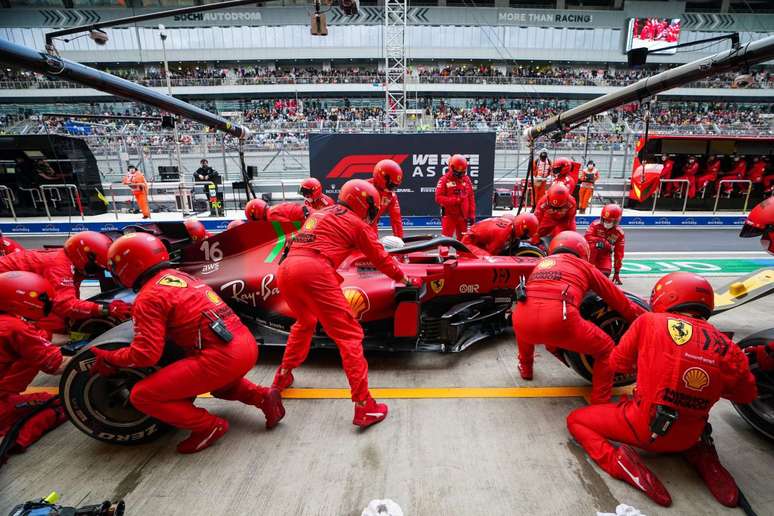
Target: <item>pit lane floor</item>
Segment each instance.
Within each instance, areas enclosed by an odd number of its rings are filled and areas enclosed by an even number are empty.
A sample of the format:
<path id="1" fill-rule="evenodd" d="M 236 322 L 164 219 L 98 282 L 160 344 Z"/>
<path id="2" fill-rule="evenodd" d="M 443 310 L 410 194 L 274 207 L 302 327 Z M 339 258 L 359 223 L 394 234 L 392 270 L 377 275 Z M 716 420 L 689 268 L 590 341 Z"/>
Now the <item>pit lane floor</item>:
<path id="1" fill-rule="evenodd" d="M 576 392 L 585 382 L 540 348 L 534 382 L 523 382 L 517 375 L 513 337 L 506 335 L 456 355 L 370 353 L 371 385 L 376 388 L 473 388 L 526 387 L 530 391 L 514 391 L 542 397 L 387 399 L 391 412 L 386 421 L 363 432 L 351 425 L 352 403 L 336 391 L 297 391 L 329 396 L 325 399 L 288 399 L 286 419 L 269 433 L 258 410 L 230 402 L 204 398 L 197 403 L 230 420 L 232 430 L 214 447 L 192 457 L 175 454 L 174 446 L 185 434 L 172 433 L 153 443 L 129 449 L 92 440 L 67 423 L 45 437 L 25 454 L 13 457 L 0 472 L 0 514 L 6 514 L 14 504 L 59 490 L 68 504 L 125 498 L 129 515 L 357 515 L 374 498 L 391 498 L 401 505 L 406 515 L 552 515 L 556 514 L 593 515 L 597 510 L 613 511 L 618 503 L 628 503 L 648 514 L 741 514 L 717 505 L 700 480 L 678 456 L 645 458 L 674 496 L 671 510 L 655 506 L 643 495 L 600 471 L 570 439 L 564 423 L 567 412 L 586 403 Z M 774 445 L 755 434 L 725 401 L 712 411 L 711 421 L 722 460 L 733 474 L 760 515 L 774 514 L 774 495 L 769 486 L 774 464 Z M 296 373 L 296 388 L 347 388 L 336 353 L 317 350 Z M 768 298 L 716 317 L 715 324 L 741 337 L 766 327 L 774 310 L 774 299 Z M 279 350 L 265 350 L 249 377 L 258 383 L 269 384 L 281 356 Z M 647 296 L 654 277 L 625 277 L 625 288 Z M 566 397 L 546 397 L 539 387 L 569 387 Z M 34 385 L 41 387 L 56 387 L 56 379 L 41 375 Z M 716 286 L 728 282 L 729 277 L 712 277 Z"/>

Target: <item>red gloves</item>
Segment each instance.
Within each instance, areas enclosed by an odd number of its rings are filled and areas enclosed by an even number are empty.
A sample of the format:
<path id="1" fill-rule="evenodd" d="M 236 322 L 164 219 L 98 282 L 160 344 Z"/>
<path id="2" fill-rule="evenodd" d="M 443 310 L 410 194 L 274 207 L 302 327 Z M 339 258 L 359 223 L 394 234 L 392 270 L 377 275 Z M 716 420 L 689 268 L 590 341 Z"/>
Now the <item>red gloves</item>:
<path id="1" fill-rule="evenodd" d="M 99 375 L 105 377 L 109 377 L 115 375 L 118 371 L 117 367 L 109 363 L 109 358 L 112 352 L 95 347 L 90 349 L 90 350 L 94 355 L 96 359 L 90 370 L 90 375 Z"/>
<path id="2" fill-rule="evenodd" d="M 406 287 L 410 287 L 419 288 L 422 286 L 422 281 L 420 278 L 412 277 L 406 277 L 404 281 Z"/>
<path id="3" fill-rule="evenodd" d="M 620 271 L 615 271 L 614 275 L 613 276 L 613 283 L 616 285 L 622 285 L 622 282 L 620 278 Z"/>
<path id="4" fill-rule="evenodd" d="M 774 370 L 774 341 L 767 344 L 748 347 L 743 350 L 749 356 L 754 356 L 761 371 L 769 371 Z"/>
<path id="5" fill-rule="evenodd" d="M 114 318 L 122 321 L 127 320 L 131 317 L 132 309 L 132 305 L 128 304 L 123 301 L 119 300 L 114 300 L 109 304 L 108 308 L 108 312 L 110 316 Z"/>

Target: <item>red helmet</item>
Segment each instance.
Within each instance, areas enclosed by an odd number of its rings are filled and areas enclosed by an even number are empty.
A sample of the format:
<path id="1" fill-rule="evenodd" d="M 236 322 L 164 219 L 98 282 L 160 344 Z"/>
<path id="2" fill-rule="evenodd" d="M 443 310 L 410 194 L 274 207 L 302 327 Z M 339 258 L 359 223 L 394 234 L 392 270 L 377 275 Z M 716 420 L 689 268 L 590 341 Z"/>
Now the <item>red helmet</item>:
<path id="1" fill-rule="evenodd" d="M 384 190 L 394 191 L 401 184 L 403 176 L 403 172 L 399 164 L 389 158 L 378 162 L 375 166 L 373 172 L 373 183 L 379 191 Z"/>
<path id="2" fill-rule="evenodd" d="M 141 275 L 153 267 L 169 260 L 169 254 L 162 241 L 155 236 L 147 233 L 139 232 L 125 235 L 117 239 L 110 247 L 108 253 L 108 264 L 111 272 L 121 284 L 127 287 L 135 288 L 137 280 Z"/>
<path id="3" fill-rule="evenodd" d="M 5 312 L 33 320 L 41 319 L 50 313 L 54 294 L 53 288 L 47 280 L 38 274 L 24 271 L 12 271 L 0 274 L 0 311 Z"/>
<path id="4" fill-rule="evenodd" d="M 184 221 L 184 225 L 192 241 L 195 242 L 201 241 L 210 236 L 202 222 L 195 218 L 189 218 Z"/>
<path id="5" fill-rule="evenodd" d="M 528 238 L 536 234 L 539 224 L 537 217 L 532 213 L 521 213 L 515 218 L 514 224 L 516 236 L 521 239 Z"/>
<path id="6" fill-rule="evenodd" d="M 603 223 L 613 223 L 613 225 L 617 225 L 620 221 L 623 213 L 621 207 L 615 203 L 611 203 L 604 206 L 601 212 L 601 218 Z"/>
<path id="7" fill-rule="evenodd" d="M 588 261 L 590 256 L 590 249 L 588 243 L 584 237 L 575 231 L 562 231 L 555 237 L 551 241 L 548 251 L 548 255 L 564 253 L 569 253 Z"/>
<path id="8" fill-rule="evenodd" d="M 567 206 L 570 202 L 571 194 L 567 186 L 560 182 L 554 182 L 547 191 L 547 200 L 550 207 L 558 208 Z"/>
<path id="9" fill-rule="evenodd" d="M 302 181 L 299 190 L 299 194 L 305 198 L 314 201 L 319 199 L 322 195 L 322 185 L 318 179 L 314 178 L 307 178 Z"/>
<path id="10" fill-rule="evenodd" d="M 459 154 L 455 154 L 450 157 L 448 163 L 448 167 L 452 172 L 455 176 L 460 177 L 464 176 L 467 172 L 468 168 L 468 161 L 463 155 Z"/>
<path id="11" fill-rule="evenodd" d="M 700 275 L 689 272 L 675 272 L 663 276 L 654 286 L 651 293 L 650 304 L 653 312 L 687 312 L 696 314 L 703 318 L 709 318 L 714 308 L 714 292 L 709 282 Z"/>
<path id="12" fill-rule="evenodd" d="M 243 224 L 247 221 L 241 219 L 237 219 L 232 221 L 227 225 L 226 230 L 229 230 L 234 228 Z"/>
<path id="13" fill-rule="evenodd" d="M 253 221 L 258 221 L 267 220 L 268 206 L 266 202 L 261 199 L 253 199 L 246 204 L 245 209 L 245 214 L 248 220 Z"/>
<path id="14" fill-rule="evenodd" d="M 354 179 L 345 183 L 342 187 L 338 197 L 338 203 L 347 207 L 357 215 L 368 223 L 372 223 L 377 217 L 380 204 L 380 196 L 376 187 L 372 184 L 364 180 Z"/>
<path id="15" fill-rule="evenodd" d="M 112 243 L 112 241 L 108 236 L 98 232 L 92 231 L 83 231 L 72 236 L 64 243 L 64 251 L 66 256 L 73 264 L 76 270 L 88 275 L 94 275 L 107 268 L 107 258 L 108 250 Z"/>
<path id="16" fill-rule="evenodd" d="M 747 238 L 760 236 L 762 246 L 770 253 L 774 254 L 774 197 L 770 197 L 760 203 L 749 213 L 747 218 L 740 233 L 740 237 Z"/>
<path id="17" fill-rule="evenodd" d="M 564 157 L 560 157 L 555 160 L 552 165 L 552 172 L 555 174 L 568 175 L 571 171 L 573 166 L 573 162 L 569 159 Z"/>
<path id="18" fill-rule="evenodd" d="M 4 256 L 10 254 L 23 251 L 24 247 L 17 242 L 12 239 L 5 237 L 0 237 L 0 256 Z"/>

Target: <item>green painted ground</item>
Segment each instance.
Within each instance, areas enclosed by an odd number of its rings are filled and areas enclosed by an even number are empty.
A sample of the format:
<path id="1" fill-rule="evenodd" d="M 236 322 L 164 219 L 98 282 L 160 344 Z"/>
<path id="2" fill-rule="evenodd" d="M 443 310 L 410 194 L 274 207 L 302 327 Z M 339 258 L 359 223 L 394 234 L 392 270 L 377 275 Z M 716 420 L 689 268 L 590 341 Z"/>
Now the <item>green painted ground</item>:
<path id="1" fill-rule="evenodd" d="M 766 267 L 774 267 L 774 259 L 763 258 L 751 259 L 674 259 L 653 260 L 639 259 L 625 259 L 622 268 L 622 275 L 633 275 L 660 274 L 679 271 L 686 271 L 704 274 L 713 274 L 717 275 L 724 274 L 733 275 L 747 273 Z"/>

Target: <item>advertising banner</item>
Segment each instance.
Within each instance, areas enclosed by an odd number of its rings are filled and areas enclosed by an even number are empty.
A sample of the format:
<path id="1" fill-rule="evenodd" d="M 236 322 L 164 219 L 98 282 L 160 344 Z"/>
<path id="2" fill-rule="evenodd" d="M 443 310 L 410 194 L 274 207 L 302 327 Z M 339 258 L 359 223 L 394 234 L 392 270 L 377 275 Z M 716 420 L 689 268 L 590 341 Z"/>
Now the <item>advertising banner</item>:
<path id="1" fill-rule="evenodd" d="M 326 194 L 336 197 L 341 186 L 348 180 L 357 178 L 364 179 L 370 178 L 375 164 L 382 159 L 393 159 L 401 166 L 404 176 L 398 195 L 403 217 L 421 216 L 436 217 L 440 216 L 440 209 L 435 200 L 435 189 L 439 180 L 446 172 L 448 158 L 453 154 L 462 154 L 467 158 L 469 165 L 469 175 L 476 192 L 476 218 L 491 217 L 494 176 L 495 132 L 482 133 L 362 134 L 311 134 L 309 138 L 310 169 L 312 176 L 320 180 Z"/>

